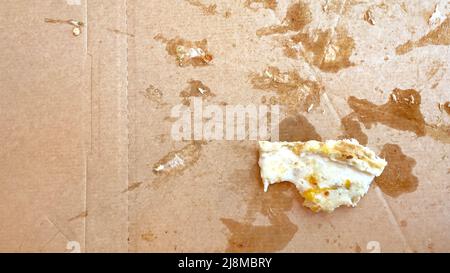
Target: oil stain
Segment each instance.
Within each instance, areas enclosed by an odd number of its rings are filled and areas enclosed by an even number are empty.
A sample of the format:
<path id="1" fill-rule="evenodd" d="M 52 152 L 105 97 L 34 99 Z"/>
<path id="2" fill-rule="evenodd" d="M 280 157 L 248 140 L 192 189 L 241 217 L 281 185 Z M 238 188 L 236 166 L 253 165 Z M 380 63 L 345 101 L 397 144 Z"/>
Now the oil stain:
<path id="1" fill-rule="evenodd" d="M 444 65 L 446 64 L 438 61 L 434 61 L 433 60 L 432 65 L 428 71 L 426 73 L 427 80 L 431 80 L 438 72 L 444 70 Z"/>
<path id="2" fill-rule="evenodd" d="M 217 13 L 217 6 L 216 4 L 212 4 L 208 5 L 203 3 L 199 0 L 184 0 L 191 5 L 201 9 L 204 15 L 216 15 Z"/>
<path id="3" fill-rule="evenodd" d="M 299 33 L 292 36 L 283 42 L 284 52 L 287 57 L 297 59 L 302 57 L 311 64 L 317 67 L 324 72 L 328 72 L 335 73 L 342 69 L 350 67 L 355 65 L 349 60 L 355 48 L 355 42 L 348 34 L 347 29 L 338 26 L 335 31 L 329 30 L 316 30 L 314 34 L 304 33 Z"/>
<path id="4" fill-rule="evenodd" d="M 291 210 L 297 191 L 294 185 L 287 183 L 277 184 L 265 194 L 260 187 L 254 197 L 250 200 L 246 217 L 243 221 L 238 221 L 231 219 L 222 218 L 221 220 L 232 234 L 228 239 L 228 245 L 225 252 L 270 252 L 279 251 L 285 248 L 287 244 L 291 241 L 298 228 L 289 218 L 286 213 Z M 257 225 L 253 224 L 258 213 L 266 217 L 269 221 L 270 225 Z"/>
<path id="5" fill-rule="evenodd" d="M 69 222 L 80 219 L 86 218 L 88 216 L 88 212 L 87 210 L 82 212 L 76 216 L 72 217 L 73 218 L 68 219 Z"/>
<path id="6" fill-rule="evenodd" d="M 250 75 L 251 83 L 255 89 L 258 89 L 268 91 L 274 91 L 278 94 L 268 100 L 264 97 L 262 103 L 279 104 L 285 105 L 290 113 L 295 113 L 301 111 L 308 111 L 312 107 L 320 105 L 320 98 L 323 88 L 318 82 L 309 80 L 302 78 L 296 70 L 286 71 L 288 72 L 282 72 L 276 67 L 270 66 L 262 73 L 253 73 Z"/>
<path id="7" fill-rule="evenodd" d="M 238 220 L 226 218 L 220 219 L 230 232 L 226 249 L 227 252 L 272 252 L 284 249 L 294 236 L 299 228 L 288 218 L 287 213 L 292 209 L 294 201 L 299 198 L 298 192 L 294 185 L 290 183 L 283 183 L 275 184 L 268 192 L 264 192 L 261 179 L 259 167 L 255 164 L 248 169 L 235 171 L 231 174 L 230 189 L 239 195 L 243 196 L 246 204 L 246 211 L 243 219 Z M 250 161 L 257 161 L 259 157 L 257 146 L 250 151 L 247 146 L 244 152 L 239 146 L 238 150 L 246 154 L 252 154 L 254 158 Z M 269 224 L 256 224 L 255 222 L 258 216 L 263 216 L 268 220 Z"/>
<path id="8" fill-rule="evenodd" d="M 382 174 L 374 180 L 376 183 L 383 192 L 388 195 L 394 197 L 400 196 L 401 194 L 413 192 L 418 188 L 418 178 L 411 173 L 416 163 L 414 159 L 403 154 L 403 153 L 399 145 L 393 144 L 385 144 L 380 154 L 380 156 L 386 159 L 388 164 Z"/>
<path id="9" fill-rule="evenodd" d="M 204 97 L 202 98 L 214 97 L 215 95 L 208 86 L 207 86 L 200 81 L 198 80 L 192 80 L 192 79 L 188 81 L 188 87 L 182 91 L 181 91 L 179 96 L 182 98 L 182 103 L 187 106 L 190 106 L 190 101 L 191 97 Z"/>
<path id="10" fill-rule="evenodd" d="M 181 173 L 186 169 L 193 165 L 199 160 L 201 153 L 203 142 L 198 141 L 194 141 L 191 143 L 178 150 L 169 153 L 156 163 L 153 166 L 153 172 L 158 175 L 165 174 Z"/>
<path id="11" fill-rule="evenodd" d="M 299 2 L 292 4 L 288 9 L 286 13 L 285 17 L 280 25 L 274 25 L 257 30 L 256 34 L 259 36 L 263 36 L 277 34 L 281 34 L 286 33 L 289 31 L 300 31 L 308 24 L 312 21 L 311 14 L 308 5 L 304 3 L 299 1 Z"/>
<path id="12" fill-rule="evenodd" d="M 409 131 L 414 133 L 419 137 L 428 135 L 436 140 L 446 143 L 450 142 L 450 126 L 427 124 L 420 110 L 421 98 L 419 92 L 413 89 L 408 89 L 404 90 L 395 88 L 389 97 L 389 101 L 382 105 L 376 105 L 364 99 L 359 99 L 352 96 L 348 98 L 348 103 L 354 112 L 349 115 L 355 117 L 364 124 L 366 128 L 370 128 L 377 123 L 381 123 L 392 128 L 403 131 Z"/>
<path id="13" fill-rule="evenodd" d="M 246 0 L 244 4 L 244 6 L 250 9 L 254 10 L 258 10 L 260 5 L 261 7 L 265 9 L 269 9 L 276 10 L 278 4 L 277 0 Z M 258 5 L 258 7 L 255 7 L 255 5 Z"/>
<path id="14" fill-rule="evenodd" d="M 449 115 L 450 115 L 450 102 L 446 101 L 448 102 L 446 102 L 443 104 L 442 105 L 442 110 L 443 108 L 445 112 Z"/>
<path id="15" fill-rule="evenodd" d="M 360 124 L 357 120 L 355 115 L 354 114 L 350 114 L 341 119 L 341 123 L 343 128 L 344 134 L 345 135 L 340 136 L 339 139 L 352 139 L 350 138 L 357 139 L 360 144 L 365 145 L 368 143 L 368 137 L 363 131 Z"/>
<path id="16" fill-rule="evenodd" d="M 152 85 L 150 85 L 143 93 L 144 97 L 157 106 L 157 108 L 161 107 L 162 106 L 166 104 L 163 101 L 163 94 L 161 90 Z"/>
<path id="17" fill-rule="evenodd" d="M 406 220 L 401 220 L 400 222 L 400 226 L 403 227 L 407 227 L 408 224 Z"/>
<path id="18" fill-rule="evenodd" d="M 142 234 L 141 235 L 141 239 L 145 241 L 150 242 L 156 239 L 156 236 L 150 231 L 147 232 Z"/>
<path id="19" fill-rule="evenodd" d="M 396 48 L 396 55 L 403 55 L 413 50 L 413 49 L 430 45 L 450 45 L 450 18 L 447 18 L 443 23 L 418 40 L 416 41 L 409 41 L 397 47 Z"/>
<path id="20" fill-rule="evenodd" d="M 282 120 L 279 125 L 279 141 L 301 141 L 306 142 L 304 141 L 314 140 L 321 141 L 322 139 L 320 135 L 316 131 L 313 125 L 302 115 L 297 115 L 289 117 Z"/>
<path id="21" fill-rule="evenodd" d="M 194 67 L 200 67 L 208 65 L 212 62 L 214 56 L 209 53 L 207 46 L 208 43 L 206 39 L 198 41 L 189 41 L 178 37 L 171 39 L 166 39 L 163 35 L 159 34 L 154 37 L 155 41 L 156 40 L 166 44 L 166 50 L 169 55 L 175 57 L 177 64 L 181 67 L 185 67 L 190 65 Z"/>
<path id="22" fill-rule="evenodd" d="M 361 253 L 362 251 L 362 249 L 360 245 L 358 244 L 356 244 L 355 247 L 355 252 L 357 253 Z"/>

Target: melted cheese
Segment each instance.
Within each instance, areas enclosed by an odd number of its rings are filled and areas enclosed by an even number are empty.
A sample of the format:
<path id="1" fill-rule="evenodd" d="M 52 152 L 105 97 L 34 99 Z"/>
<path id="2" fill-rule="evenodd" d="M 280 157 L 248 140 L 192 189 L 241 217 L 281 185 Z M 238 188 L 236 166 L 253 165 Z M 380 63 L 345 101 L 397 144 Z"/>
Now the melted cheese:
<path id="1" fill-rule="evenodd" d="M 380 175 L 387 164 L 385 160 L 376 156 L 374 152 L 362 146 L 355 140 L 331 140 L 324 142 L 313 141 L 303 142 L 274 142 L 260 141 L 260 156 L 259 163 L 265 191 L 268 190 L 269 185 L 285 181 L 293 183 L 305 199 L 304 205 L 315 211 L 326 211 L 330 212 L 342 205 L 354 207 L 367 192 L 374 177 Z"/>

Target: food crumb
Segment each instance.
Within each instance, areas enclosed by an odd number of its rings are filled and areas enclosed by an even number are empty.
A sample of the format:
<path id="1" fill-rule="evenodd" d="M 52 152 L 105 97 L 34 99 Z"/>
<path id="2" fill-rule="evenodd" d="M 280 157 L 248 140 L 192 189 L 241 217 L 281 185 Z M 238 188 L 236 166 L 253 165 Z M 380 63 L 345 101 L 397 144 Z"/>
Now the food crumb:
<path id="1" fill-rule="evenodd" d="M 369 24 L 374 25 L 375 25 L 375 20 L 373 18 L 373 14 L 371 9 L 368 9 L 364 14 L 364 20 L 368 22 Z"/>
<path id="2" fill-rule="evenodd" d="M 72 32 L 73 36 L 77 37 L 78 36 L 82 33 L 82 27 L 86 26 L 85 25 L 83 22 L 72 19 L 67 20 L 55 19 L 45 18 L 45 20 L 43 20 L 47 23 L 54 24 L 67 24 L 73 26 Z"/>

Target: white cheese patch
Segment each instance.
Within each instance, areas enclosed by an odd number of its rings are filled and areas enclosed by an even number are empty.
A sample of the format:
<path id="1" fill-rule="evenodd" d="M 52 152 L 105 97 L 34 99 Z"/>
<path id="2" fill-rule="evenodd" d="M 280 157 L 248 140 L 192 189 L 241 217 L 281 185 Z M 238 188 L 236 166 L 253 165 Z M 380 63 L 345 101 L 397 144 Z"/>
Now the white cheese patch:
<path id="1" fill-rule="evenodd" d="M 357 140 L 343 140 L 335 141 L 331 140 L 326 142 L 309 141 L 305 142 L 274 142 L 260 141 L 260 155 L 259 164 L 264 185 L 264 189 L 266 192 L 271 184 L 282 182 L 290 182 L 295 185 L 305 200 L 304 205 L 314 211 L 325 211 L 330 212 L 342 205 L 354 207 L 367 192 L 375 176 L 379 176 L 386 165 L 386 161 L 378 157 L 370 150 L 358 144 Z"/>

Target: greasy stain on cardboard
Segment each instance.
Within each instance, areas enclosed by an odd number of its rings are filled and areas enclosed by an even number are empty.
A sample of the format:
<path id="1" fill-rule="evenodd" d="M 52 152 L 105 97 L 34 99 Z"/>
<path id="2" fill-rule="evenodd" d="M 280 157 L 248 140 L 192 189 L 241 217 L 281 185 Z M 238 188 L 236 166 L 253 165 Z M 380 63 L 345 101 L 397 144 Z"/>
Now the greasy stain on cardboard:
<path id="1" fill-rule="evenodd" d="M 266 193 L 262 190 L 262 183 L 260 175 L 260 170 L 257 165 L 253 165 L 250 169 L 240 170 L 236 170 L 230 177 L 232 190 L 239 194 L 243 195 L 247 209 L 243 219 L 238 219 L 222 218 L 221 221 L 227 227 L 229 234 L 226 252 L 271 252 L 283 250 L 294 236 L 298 228 L 289 218 L 287 214 L 292 208 L 294 202 L 299 196 L 294 185 L 290 183 L 283 183 L 277 184 Z M 255 221 L 259 214 L 268 219 L 269 224 L 263 225 L 256 224 Z M 255 163 L 259 155 L 255 146 L 253 152 Z M 252 153 L 250 150 L 245 153 Z"/>
<path id="2" fill-rule="evenodd" d="M 181 149 L 170 152 L 153 165 L 153 172 L 158 175 L 167 174 L 173 174 L 180 173 L 196 163 L 199 160 L 201 153 L 203 142 L 197 141 L 193 141 L 192 143 L 188 144 Z"/>
<path id="3" fill-rule="evenodd" d="M 298 31 L 302 30 L 305 26 L 311 22 L 311 13 L 309 9 L 308 5 L 302 2 L 298 2 L 291 5 L 287 10 L 286 15 L 281 24 L 262 28 L 257 30 L 256 34 L 259 36 L 264 36 L 269 35 L 286 33 L 289 31 Z"/>
<path id="4" fill-rule="evenodd" d="M 322 139 L 320 135 L 317 132 L 314 126 L 309 122 L 305 116 L 299 114 L 297 115 L 288 117 L 282 120 L 279 125 L 279 141 L 301 141 L 305 142 L 310 140 L 314 140 L 321 141 Z"/>
<path id="5" fill-rule="evenodd" d="M 143 92 L 143 96 L 155 106 L 158 108 L 166 104 L 166 103 L 163 102 L 163 92 L 159 89 L 152 85 L 148 85 L 150 86 Z"/>
<path id="6" fill-rule="evenodd" d="M 438 105 L 439 109 L 445 111 L 449 116 L 450 114 L 450 102 L 448 101 L 446 102 L 441 104 L 441 103 Z"/>
<path id="7" fill-rule="evenodd" d="M 299 33 L 292 36 L 283 42 L 284 52 L 287 57 L 295 59 L 304 58 L 307 62 L 325 72 L 335 73 L 342 69 L 356 65 L 349 60 L 355 48 L 355 42 L 348 34 L 347 30 L 342 27 L 338 27 L 334 30 L 316 30 L 313 34 L 307 33 Z"/>
<path id="8" fill-rule="evenodd" d="M 148 231 L 142 234 L 141 235 L 141 239 L 147 242 L 151 242 L 155 240 L 157 238 L 153 233 L 152 231 Z"/>
<path id="9" fill-rule="evenodd" d="M 352 138 L 358 140 L 359 144 L 366 145 L 368 142 L 368 137 L 363 131 L 361 127 L 361 125 L 358 121 L 356 116 L 354 113 L 346 116 L 341 119 L 342 128 L 344 132 L 344 134 L 338 138 L 341 139 L 350 139 Z"/>
<path id="10" fill-rule="evenodd" d="M 450 130 L 449 126 L 441 125 L 435 125 L 426 123 L 420 109 L 421 99 L 420 93 L 413 89 L 408 89 L 404 90 L 396 88 L 392 92 L 387 103 L 380 105 L 376 105 L 364 99 L 359 99 L 352 96 L 348 98 L 348 103 L 353 111 L 349 117 L 356 118 L 365 125 L 368 129 L 377 123 L 380 123 L 392 128 L 403 131 L 409 131 L 415 133 L 419 138 L 427 135 L 439 141 L 446 143 L 450 143 Z"/>
<path id="11" fill-rule="evenodd" d="M 239 171 L 234 172 L 231 177 L 236 184 L 236 189 L 240 194 L 243 185 L 251 187 L 246 195 L 247 209 L 244 219 L 240 220 L 225 218 L 221 219 L 230 232 L 226 249 L 227 252 L 271 252 L 283 250 L 292 239 L 298 230 L 298 226 L 290 220 L 287 214 L 292 208 L 294 202 L 300 198 L 296 187 L 290 183 L 279 183 L 271 186 L 275 186 L 267 192 L 263 192 L 259 166 L 256 165 L 249 170 Z M 280 131 L 280 141 L 297 141 L 322 140 L 322 138 L 316 131 L 313 125 L 302 115 L 298 115 L 289 116 L 281 121 L 279 125 Z M 258 225 L 253 223 L 259 213 L 268 219 L 270 225 Z M 255 150 L 255 163 L 259 155 Z M 244 149 L 246 153 L 252 153 L 248 149 Z"/>
<path id="12" fill-rule="evenodd" d="M 388 164 L 382 174 L 374 180 L 375 182 L 382 191 L 389 196 L 396 197 L 400 196 L 401 194 L 413 192 L 417 189 L 419 182 L 417 177 L 412 172 L 416 162 L 414 159 L 404 154 L 399 146 L 395 144 L 385 144 L 380 154 L 381 157 L 387 160 Z"/>
<path id="13" fill-rule="evenodd" d="M 342 69 L 350 67 L 355 65 L 349 60 L 355 48 L 354 40 L 348 34 L 347 30 L 342 27 L 337 27 L 333 29 L 325 30 L 316 30 L 312 33 L 302 31 L 312 20 L 312 15 L 308 5 L 300 1 L 288 7 L 286 15 L 281 24 L 262 28 L 255 33 L 259 36 L 263 36 L 277 34 L 284 34 L 290 32 L 298 32 L 285 39 L 282 39 L 282 46 L 287 57 L 296 59 L 301 58 L 305 59 L 307 62 L 325 72 L 335 73 Z"/>
<path id="14" fill-rule="evenodd" d="M 319 105 L 321 93 L 323 92 L 323 88 L 321 84 L 315 81 L 302 78 L 297 70 L 292 70 L 285 72 L 280 71 L 280 69 L 276 67 L 270 66 L 262 73 L 254 73 L 250 74 L 250 81 L 253 87 L 253 88 L 266 91 L 275 91 L 276 95 L 270 98 L 263 97 L 262 103 L 267 104 L 275 105 L 279 104 L 287 107 L 288 112 L 293 113 L 310 110 L 311 108 Z"/>
<path id="15" fill-rule="evenodd" d="M 201 40 L 197 41 L 189 41 L 178 37 L 171 39 L 166 39 L 163 35 L 159 34 L 154 37 L 155 41 L 156 40 L 166 44 L 166 50 L 169 56 L 175 57 L 176 62 L 179 67 L 188 67 L 186 66 L 200 67 L 209 65 L 213 59 L 213 55 L 209 53 L 208 48 L 208 43 L 206 39 Z"/>
<path id="16" fill-rule="evenodd" d="M 411 51 L 416 48 L 432 45 L 450 45 L 450 18 L 446 18 L 446 20 L 440 25 L 428 33 L 417 41 L 409 41 L 403 44 L 396 47 L 396 54 L 403 55 Z"/>
<path id="17" fill-rule="evenodd" d="M 215 4 L 211 4 L 209 5 L 204 3 L 199 0 L 184 0 L 191 5 L 200 9 L 204 15 L 213 15 L 217 14 L 217 5 Z"/>
<path id="18" fill-rule="evenodd" d="M 287 183 L 283 183 L 265 193 L 260 188 L 256 195 L 252 198 L 248 205 L 249 207 L 247 214 L 244 220 L 238 220 L 223 218 L 221 220 L 228 229 L 230 233 L 226 252 L 270 252 L 279 251 L 285 248 L 287 244 L 291 241 L 298 228 L 289 218 L 286 213 L 291 210 L 294 201 L 297 195 L 296 188 L 291 184 Z M 263 216 L 267 217 L 270 224 L 266 225 L 257 225 L 253 224 L 257 213 L 261 213 Z"/>
<path id="19" fill-rule="evenodd" d="M 179 95 L 182 99 L 182 103 L 187 106 L 190 106 L 191 98 L 193 97 L 197 97 L 206 98 L 215 97 L 215 95 L 208 86 L 206 86 L 203 82 L 199 80 L 194 80 L 192 79 L 188 81 L 188 87 L 181 91 Z"/>

